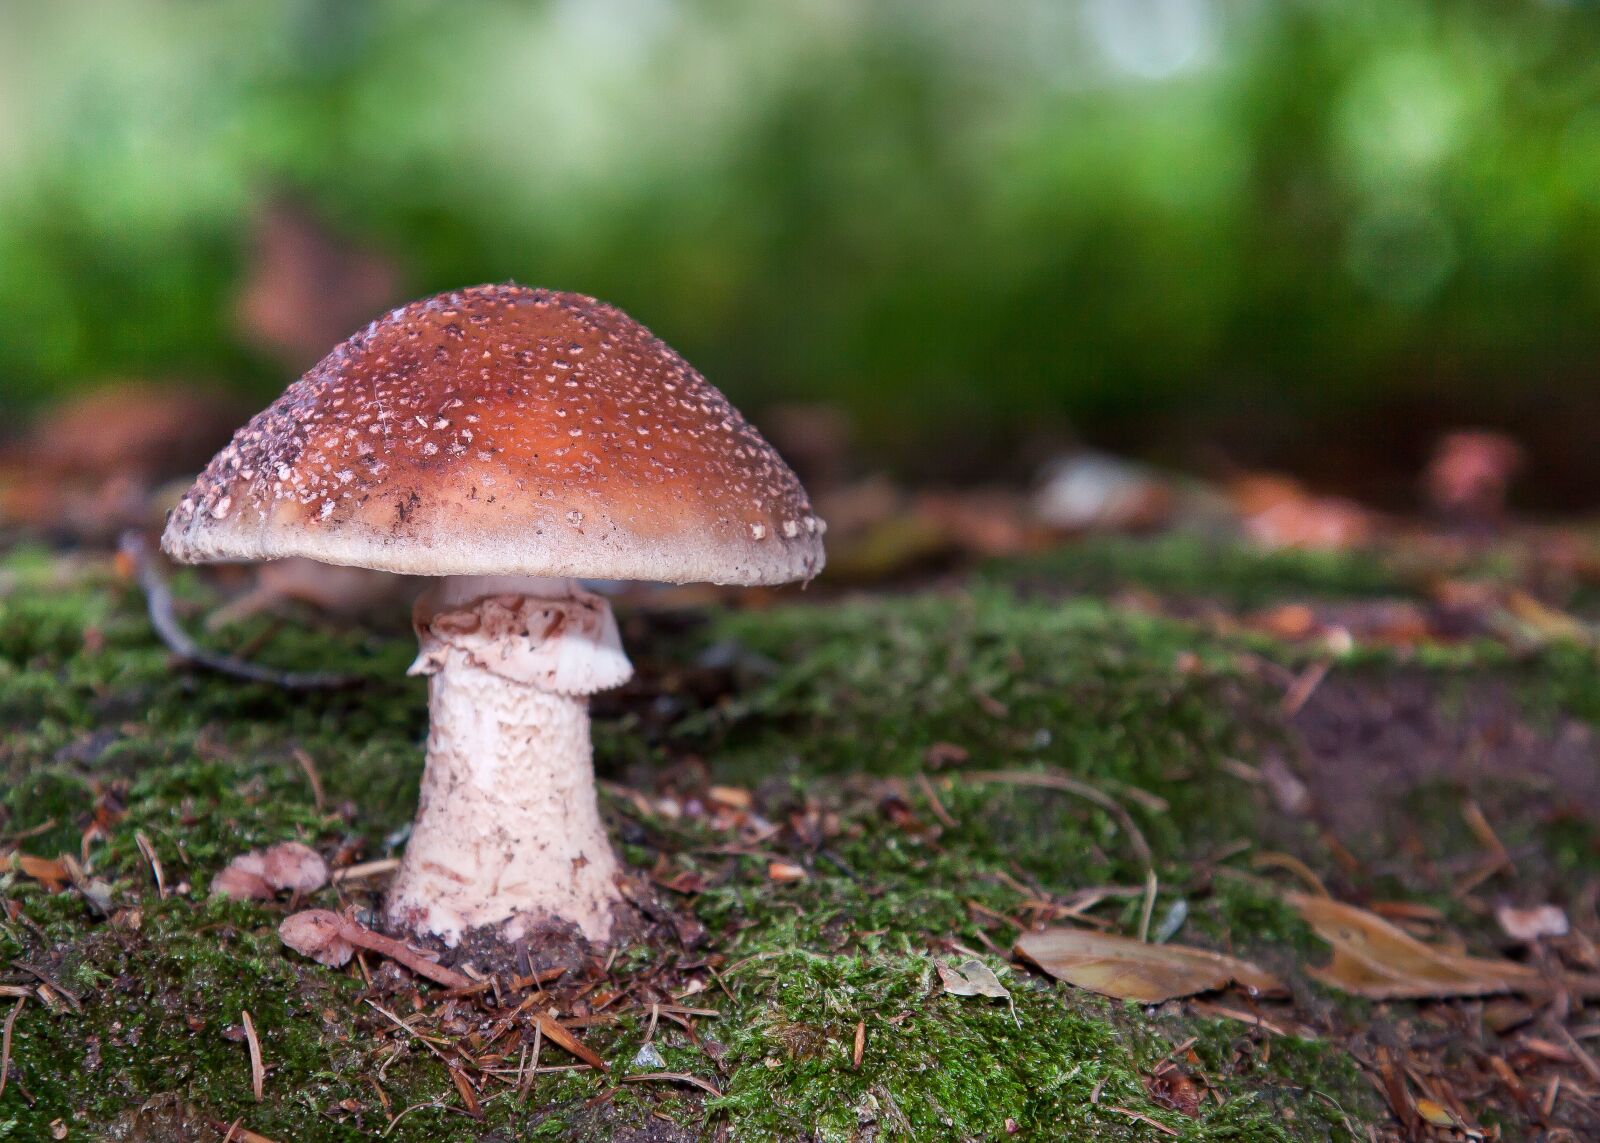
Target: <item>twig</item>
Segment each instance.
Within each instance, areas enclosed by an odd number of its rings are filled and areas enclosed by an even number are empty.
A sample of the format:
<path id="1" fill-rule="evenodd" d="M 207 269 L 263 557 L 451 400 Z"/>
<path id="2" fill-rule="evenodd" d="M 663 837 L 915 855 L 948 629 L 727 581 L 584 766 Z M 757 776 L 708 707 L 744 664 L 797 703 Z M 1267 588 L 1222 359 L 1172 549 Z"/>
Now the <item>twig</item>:
<path id="1" fill-rule="evenodd" d="M 918 771 L 915 777 L 921 791 L 928 802 L 932 813 L 944 825 L 948 828 L 954 829 L 958 827 L 958 823 L 943 805 L 938 796 L 932 783 L 924 772 Z"/>
<path id="2" fill-rule="evenodd" d="M 330 876 L 330 882 L 334 884 L 371 878 L 394 872 L 400 865 L 399 858 L 385 858 L 358 864 L 333 871 Z"/>
<path id="3" fill-rule="evenodd" d="M 622 1077 L 623 1082 L 647 1082 L 658 1081 L 682 1083 L 696 1087 L 717 1098 L 721 1098 L 723 1094 L 717 1087 L 708 1081 L 686 1073 L 662 1072 L 634 1074 Z"/>
<path id="4" fill-rule="evenodd" d="M 1125 1116 L 1131 1119 L 1145 1124 L 1154 1128 L 1165 1135 L 1176 1137 L 1180 1135 L 1179 1131 L 1155 1119 L 1144 1113 L 1114 1105 L 1103 1105 L 1105 1109 Z"/>
<path id="5" fill-rule="evenodd" d="M 1592 1080 L 1600 1081 L 1600 1063 L 1579 1042 L 1564 1025 L 1556 1024 L 1556 1030 L 1559 1036 L 1565 1041 L 1565 1045 Z"/>
<path id="6" fill-rule="evenodd" d="M 11 965 L 35 977 L 51 990 L 65 999 L 72 1010 L 77 1011 L 81 1010 L 81 1000 L 77 994 L 65 988 L 42 970 L 31 964 L 18 960 L 13 960 Z"/>
<path id="7" fill-rule="evenodd" d="M 261 1048 L 251 1015 L 247 1010 L 242 1010 L 242 1021 L 248 1047 L 250 1060 L 252 1091 L 256 1101 L 261 1102 L 264 1097 L 264 1089 L 265 1071 Z"/>
<path id="8" fill-rule="evenodd" d="M 186 664 L 222 674 L 292 690 L 339 689 L 355 685 L 362 681 L 359 676 L 328 672 L 301 672 L 281 671 L 203 649 L 184 631 L 175 614 L 171 592 L 142 535 L 135 530 L 123 533 L 118 550 L 133 564 L 137 580 L 146 597 L 149 620 L 159 638 L 175 656 Z"/>
<path id="9" fill-rule="evenodd" d="M 1140 942 L 1147 943 L 1149 938 L 1149 930 L 1157 895 L 1159 884 L 1156 873 L 1153 868 L 1147 871 L 1145 893 L 1143 898 L 1138 935 Z"/>
<path id="10" fill-rule="evenodd" d="M 135 834 L 136 845 L 142 855 L 146 860 L 149 866 L 158 891 L 158 897 L 163 899 L 167 896 L 167 892 L 163 868 L 152 842 L 142 830 L 137 830 Z"/>
<path id="11" fill-rule="evenodd" d="M 0 835 L 0 842 L 10 844 L 47 833 L 56 826 L 57 820 L 53 816 L 32 827 L 11 833 Z"/>
<path id="12" fill-rule="evenodd" d="M 323 811 L 325 803 L 324 793 L 318 773 L 313 760 L 307 751 L 298 745 L 291 748 L 291 753 L 305 774 L 313 796 L 315 810 L 319 812 Z"/>
<path id="13" fill-rule="evenodd" d="M 271 1138 L 242 1126 L 242 1117 L 229 1124 L 213 1119 L 209 1120 L 213 1128 L 225 1131 L 224 1143 L 232 1140 L 238 1143 L 278 1143 Z"/>
<path id="14" fill-rule="evenodd" d="M 1291 718 L 1300 711 L 1329 672 L 1333 664 L 1325 659 L 1313 663 L 1297 676 L 1280 701 L 1280 710 L 1283 716 Z"/>
<path id="15" fill-rule="evenodd" d="M 521 1104 L 525 1103 L 534 1081 L 539 1072 L 539 1063 L 543 1042 L 543 1035 L 542 1028 L 535 1021 L 535 1037 L 532 1051 L 531 1066 L 526 1077 L 521 1081 L 518 1092 L 517 1103 Z"/>
<path id="16" fill-rule="evenodd" d="M 407 1024 L 396 1014 L 384 1008 L 372 999 L 365 999 L 365 1003 L 398 1026 L 402 1030 L 421 1043 L 448 1065 L 452 1064 L 450 1058 L 435 1045 L 432 1040 Z"/>
<path id="17" fill-rule="evenodd" d="M 400 1120 L 414 1111 L 429 1108 L 461 1115 L 467 1115 L 466 1110 L 436 1101 L 427 1101 L 411 1105 L 404 1109 L 392 1118 L 382 1134 L 385 1138 L 391 1133 Z"/>
<path id="18" fill-rule="evenodd" d="M 8 1076 L 13 1030 L 16 1021 L 26 1002 L 27 997 L 19 997 L 5 1021 L 0 1036 L 0 1094 L 4 1093 Z"/>
<path id="19" fill-rule="evenodd" d="M 730 976 L 748 964 L 786 955 L 789 950 L 770 950 L 764 952 L 756 953 L 741 959 L 723 970 L 723 976 Z"/>
<path id="20" fill-rule="evenodd" d="M 1454 895 L 1458 897 L 1464 896 L 1496 874 L 1513 866 L 1512 858 L 1490 824 L 1477 802 L 1469 799 L 1462 805 L 1461 816 L 1479 842 L 1489 851 L 1489 855 L 1478 868 L 1464 877 L 1454 888 Z"/>
<path id="21" fill-rule="evenodd" d="M 1331 897 L 1330 893 L 1323 881 L 1306 863 L 1290 854 L 1272 851 L 1255 854 L 1251 861 L 1252 866 L 1257 869 L 1276 868 L 1283 869 L 1295 875 L 1320 897 Z"/>
<path id="22" fill-rule="evenodd" d="M 1318 1039 L 1314 1031 L 1303 1026 L 1289 1027 L 1271 1020 L 1261 1014 L 1211 1001 L 1191 1000 L 1187 1003 L 1190 1009 L 1201 1016 L 1234 1020 L 1252 1027 L 1256 1027 L 1278 1036 Z"/>
<path id="23" fill-rule="evenodd" d="M 535 1011 L 532 1015 L 533 1022 L 546 1038 L 595 1069 L 604 1072 L 609 1072 L 610 1068 L 606 1061 L 576 1038 L 569 1030 L 546 1013 Z"/>
<path id="24" fill-rule="evenodd" d="M 970 781 L 1009 784 L 1054 789 L 1073 794 L 1091 802 L 1113 815 L 1128 835 L 1131 847 L 1146 868 L 1153 866 L 1153 854 L 1144 836 L 1126 809 L 1113 798 L 1091 785 L 1052 771 L 1008 771 L 973 771 L 963 776 Z"/>

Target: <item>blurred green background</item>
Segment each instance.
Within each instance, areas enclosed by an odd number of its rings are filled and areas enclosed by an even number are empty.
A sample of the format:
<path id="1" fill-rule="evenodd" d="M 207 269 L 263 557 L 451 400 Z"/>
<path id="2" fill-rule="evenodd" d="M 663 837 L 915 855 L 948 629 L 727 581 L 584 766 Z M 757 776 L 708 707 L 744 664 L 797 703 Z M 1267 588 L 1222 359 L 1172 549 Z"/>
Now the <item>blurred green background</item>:
<path id="1" fill-rule="evenodd" d="M 789 0 L 549 0 L 545 3 L 397 1 L 7 3 L 0 11 L 0 404 L 25 408 L 108 377 L 190 377 L 268 397 L 307 363 L 308 338 L 335 339 L 391 302 L 467 283 L 508 279 L 598 294 L 643 319 L 755 415 L 778 402 L 826 403 L 846 412 L 863 456 L 923 479 L 964 480 L 1017 468 L 1034 437 L 1081 439 L 1186 464 L 1295 465 L 1363 490 L 1412 472 L 1438 430 L 1466 422 L 1503 426 L 1531 445 L 1538 496 L 1569 506 L 1596 492 L 1589 438 L 1600 417 L 1593 372 L 1600 331 L 1600 12 L 1582 3 L 1258 0 Z"/>

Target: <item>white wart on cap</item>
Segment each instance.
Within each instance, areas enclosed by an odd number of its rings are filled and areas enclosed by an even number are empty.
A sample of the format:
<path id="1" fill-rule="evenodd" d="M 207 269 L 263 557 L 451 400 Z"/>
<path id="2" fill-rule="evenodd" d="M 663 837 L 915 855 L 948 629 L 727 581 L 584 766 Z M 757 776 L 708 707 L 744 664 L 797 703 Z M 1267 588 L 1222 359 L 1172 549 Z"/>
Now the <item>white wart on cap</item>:
<path id="1" fill-rule="evenodd" d="M 584 296 L 507 285 L 483 286 L 439 295 L 396 310 L 342 344 L 235 435 L 173 512 L 161 543 L 170 556 L 186 562 L 255 561 L 294 556 L 410 574 L 559 576 L 767 585 L 810 578 L 823 568 L 822 525 L 792 470 L 719 392 L 664 343 L 619 310 Z"/>

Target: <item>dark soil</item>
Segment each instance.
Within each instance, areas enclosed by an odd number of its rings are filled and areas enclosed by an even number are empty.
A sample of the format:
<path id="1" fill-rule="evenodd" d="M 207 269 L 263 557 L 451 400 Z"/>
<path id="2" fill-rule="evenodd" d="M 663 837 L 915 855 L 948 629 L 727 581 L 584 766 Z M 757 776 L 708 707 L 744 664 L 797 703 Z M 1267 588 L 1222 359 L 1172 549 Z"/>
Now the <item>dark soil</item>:
<path id="1" fill-rule="evenodd" d="M 1330 672 L 1292 719 L 1293 743 L 1287 762 L 1310 796 L 1309 816 L 1357 855 L 1376 859 L 1411 858 L 1413 870 L 1423 869 L 1418 856 L 1448 856 L 1421 846 L 1422 833 L 1440 834 L 1438 819 L 1456 818 L 1467 803 L 1475 805 L 1497 833 L 1513 847 L 1518 876 L 1528 885 L 1545 886 L 1560 881 L 1562 852 L 1533 843 L 1550 826 L 1564 822 L 1600 823 L 1600 748 L 1593 725 L 1564 712 L 1539 711 L 1526 690 L 1503 678 L 1461 679 L 1421 670 Z"/>

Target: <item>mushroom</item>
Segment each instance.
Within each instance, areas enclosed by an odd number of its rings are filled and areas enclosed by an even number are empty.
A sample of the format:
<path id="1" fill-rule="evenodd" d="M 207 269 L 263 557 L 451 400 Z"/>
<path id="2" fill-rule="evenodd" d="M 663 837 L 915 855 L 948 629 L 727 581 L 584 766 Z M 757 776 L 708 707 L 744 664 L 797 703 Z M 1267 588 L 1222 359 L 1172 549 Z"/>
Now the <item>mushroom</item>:
<path id="1" fill-rule="evenodd" d="M 372 931 L 351 918 L 325 909 L 310 909 L 291 914 L 279 926 L 280 939 L 291 948 L 305 956 L 332 967 L 341 967 L 349 962 L 358 946 L 390 957 L 419 974 L 451 988 L 470 988 L 473 979 L 437 963 L 426 953 L 412 948 L 402 942 Z"/>
<path id="2" fill-rule="evenodd" d="M 346 341 L 246 425 L 212 461 L 169 517 L 161 546 L 183 563 L 294 558 L 437 578 L 412 612 L 421 650 L 411 672 L 428 676 L 430 727 L 418 814 L 384 914 L 391 928 L 455 945 L 476 929 L 514 941 L 553 921 L 603 945 L 617 933 L 620 869 L 597 811 L 589 722 L 589 695 L 625 682 L 632 672 L 607 601 L 579 585 L 577 578 L 756 585 L 808 580 L 823 566 L 822 525 L 794 474 L 755 429 L 680 356 L 623 312 L 584 296 L 506 285 L 449 292 L 395 310 Z"/>
<path id="3" fill-rule="evenodd" d="M 212 882 L 211 893 L 241 899 L 270 900 L 278 891 L 289 891 L 301 895 L 315 892 L 328 882 L 329 872 L 325 860 L 314 850 L 300 842 L 282 842 L 262 850 L 249 851 L 234 858 Z"/>

